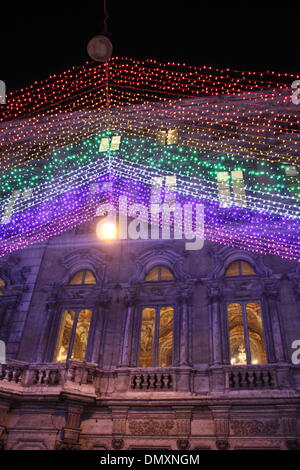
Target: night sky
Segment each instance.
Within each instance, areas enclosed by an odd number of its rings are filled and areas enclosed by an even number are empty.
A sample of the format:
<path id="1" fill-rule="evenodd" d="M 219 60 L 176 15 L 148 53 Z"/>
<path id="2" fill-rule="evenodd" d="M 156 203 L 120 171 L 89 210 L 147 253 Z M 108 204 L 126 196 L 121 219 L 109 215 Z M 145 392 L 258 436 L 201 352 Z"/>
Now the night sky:
<path id="1" fill-rule="evenodd" d="M 114 55 L 138 58 L 153 58 L 163 61 L 171 60 L 197 65 L 203 64 L 247 70 L 273 70 L 295 73 L 300 73 L 300 14 L 295 2 L 282 2 L 280 7 L 274 2 L 223 2 L 221 7 L 216 2 L 155 0 L 126 1 L 122 0 L 106 0 L 109 15 L 108 27 L 114 48 Z M 58 2 L 40 2 L 38 8 L 36 3 L 24 2 L 23 6 L 10 0 L 5 6 L 1 5 L 1 28 L 0 35 L 1 55 L 0 78 L 6 82 L 7 91 L 21 87 L 35 80 L 41 79 L 52 73 L 63 71 L 74 65 L 80 65 L 89 59 L 86 53 L 86 44 L 94 35 L 103 33 L 103 0 L 95 1 L 72 2 L 62 0 Z"/>

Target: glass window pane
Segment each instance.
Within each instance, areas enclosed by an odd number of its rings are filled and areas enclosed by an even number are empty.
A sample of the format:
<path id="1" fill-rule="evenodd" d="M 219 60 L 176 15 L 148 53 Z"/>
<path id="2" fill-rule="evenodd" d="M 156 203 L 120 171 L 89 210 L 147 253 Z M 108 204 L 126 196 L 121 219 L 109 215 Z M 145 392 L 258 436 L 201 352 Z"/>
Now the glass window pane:
<path id="1" fill-rule="evenodd" d="M 255 271 L 252 266 L 248 263 L 244 261 L 241 261 L 241 274 L 244 275 L 251 275 L 256 274 Z"/>
<path id="2" fill-rule="evenodd" d="M 172 365 L 173 353 L 173 327 L 174 309 L 171 307 L 162 307 L 160 310 L 159 338 L 158 364 L 159 367 L 166 367 Z"/>
<path id="3" fill-rule="evenodd" d="M 226 271 L 226 276 L 238 276 L 240 275 L 239 266 L 239 262 L 237 261 L 230 264 Z"/>
<path id="4" fill-rule="evenodd" d="M 84 272 L 82 271 L 77 272 L 75 275 L 74 275 L 70 281 L 70 284 L 75 284 L 79 285 L 77 284 L 82 284 Z"/>
<path id="5" fill-rule="evenodd" d="M 76 331 L 74 341 L 71 358 L 76 360 L 83 361 L 85 360 L 87 344 L 91 318 L 92 314 L 91 310 L 84 309 L 80 311 L 76 327 Z"/>
<path id="6" fill-rule="evenodd" d="M 84 284 L 96 284 L 96 280 L 94 274 L 90 271 L 86 271 L 86 272 L 84 280 Z"/>
<path id="7" fill-rule="evenodd" d="M 173 280 L 174 278 L 173 274 L 171 272 L 168 268 L 164 267 L 161 267 L 160 275 L 160 279 L 163 280 Z"/>
<path id="8" fill-rule="evenodd" d="M 243 173 L 242 171 L 232 171 L 231 174 L 232 180 L 232 184 L 234 196 L 234 201 L 235 205 L 241 206 L 245 206 L 247 205 L 245 188 L 244 182 Z"/>
<path id="9" fill-rule="evenodd" d="M 117 136 L 113 136 L 111 142 L 111 149 L 112 151 L 119 150 L 120 145 L 121 141 L 121 136 L 115 135 Z"/>
<path id="10" fill-rule="evenodd" d="M 0 290 L 0 296 L 3 296 L 4 294 L 3 290 Z"/>
<path id="11" fill-rule="evenodd" d="M 166 145 L 167 141 L 167 130 L 159 130 L 157 133 L 157 139 L 156 139 L 158 144 L 162 145 Z"/>
<path id="12" fill-rule="evenodd" d="M 230 360 L 231 364 L 236 365 L 242 365 L 247 363 L 245 343 L 243 321 L 243 316 L 242 305 L 238 303 L 232 303 L 227 306 L 228 318 L 229 333 L 230 355 Z"/>
<path id="13" fill-rule="evenodd" d="M 251 355 L 251 364 L 263 364 L 267 362 L 266 358 L 266 354 L 263 330 L 262 316 L 260 304 L 257 302 L 250 302 L 252 303 L 247 303 L 246 308 L 247 315 L 248 331 L 250 347 Z"/>
<path id="14" fill-rule="evenodd" d="M 220 204 L 220 207 L 227 207 L 231 206 L 230 188 L 229 181 L 229 173 L 225 171 L 221 172 L 217 172 L 217 187 Z"/>
<path id="15" fill-rule="evenodd" d="M 62 317 L 58 336 L 56 349 L 54 356 L 54 362 L 62 362 L 66 361 L 68 353 L 72 333 L 72 329 L 74 321 L 75 316 L 75 312 L 71 310 L 66 310 L 62 313 Z"/>
<path id="16" fill-rule="evenodd" d="M 4 280 L 0 278 L 0 286 L 5 286 L 5 284 Z"/>
<path id="17" fill-rule="evenodd" d="M 156 310 L 153 308 L 144 308 L 142 312 L 142 321 L 140 342 L 140 346 L 139 367 L 152 367 L 154 364 L 153 360 L 154 350 L 155 326 Z"/>
<path id="18" fill-rule="evenodd" d="M 151 270 L 146 277 L 146 281 L 158 281 L 158 268 L 156 267 L 152 269 Z"/>
<path id="19" fill-rule="evenodd" d="M 100 143 L 99 152 L 105 152 L 109 150 L 110 143 L 110 139 L 106 137 L 102 137 Z"/>
<path id="20" fill-rule="evenodd" d="M 169 129 L 167 132 L 167 144 L 170 145 L 176 145 L 178 142 L 178 129 L 176 128 L 174 129 Z"/>

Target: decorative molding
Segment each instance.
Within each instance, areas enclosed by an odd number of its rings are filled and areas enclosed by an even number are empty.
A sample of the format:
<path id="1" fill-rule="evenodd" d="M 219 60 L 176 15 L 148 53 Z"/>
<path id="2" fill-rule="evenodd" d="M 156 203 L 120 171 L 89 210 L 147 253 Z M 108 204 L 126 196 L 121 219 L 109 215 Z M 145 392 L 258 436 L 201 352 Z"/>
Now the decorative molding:
<path id="1" fill-rule="evenodd" d="M 188 450 L 190 447 L 190 443 L 188 439 L 178 439 L 177 442 L 177 448 L 180 450 Z"/>
<path id="2" fill-rule="evenodd" d="M 65 275 L 61 284 L 66 284 L 72 276 L 77 272 L 85 269 L 89 269 L 95 274 L 96 278 L 98 284 L 104 281 L 105 272 L 107 264 L 107 261 L 100 251 L 95 248 L 88 249 L 79 249 L 65 255 L 61 261 L 61 263 L 68 271 Z"/>
<path id="3" fill-rule="evenodd" d="M 183 267 L 184 263 L 184 257 L 180 255 L 174 251 L 168 248 L 160 248 L 148 250 L 141 255 L 136 261 L 136 267 L 133 271 L 135 272 L 129 279 L 130 283 L 144 282 L 145 278 L 147 274 L 152 268 L 156 266 L 161 265 L 168 267 L 173 273 L 176 280 L 181 281 L 186 281 L 191 279 L 191 277 L 188 273 L 184 271 Z"/>
<path id="4" fill-rule="evenodd" d="M 156 435 L 163 436 L 168 435 L 171 430 L 173 429 L 174 425 L 174 420 L 157 420 L 152 419 L 148 420 L 129 420 L 129 429 L 131 434 L 147 436 L 148 435 Z"/>
<path id="5" fill-rule="evenodd" d="M 285 442 L 286 446 L 288 450 L 299 450 L 299 441 L 296 439 L 287 439 Z"/>
<path id="6" fill-rule="evenodd" d="M 216 447 L 220 450 L 228 450 L 229 448 L 229 441 L 226 439 L 220 439 L 216 440 Z"/>
<path id="7" fill-rule="evenodd" d="M 246 436 L 261 435 L 271 436 L 277 434 L 279 428 L 279 424 L 278 420 L 258 421 L 260 420 L 233 420 L 231 424 L 233 432 L 236 435 Z"/>
<path id="8" fill-rule="evenodd" d="M 123 439 L 115 438 L 113 439 L 112 440 L 112 448 L 116 450 L 119 450 L 123 448 L 124 446 L 124 441 Z"/>
<path id="9" fill-rule="evenodd" d="M 233 262 L 238 260 L 242 260 L 247 262 L 253 266 L 256 270 L 258 276 L 269 277 L 272 275 L 272 270 L 266 266 L 263 262 L 262 256 L 253 253 L 240 250 L 236 248 L 224 246 L 213 244 L 210 249 L 210 255 L 214 258 L 215 262 L 215 267 L 211 274 L 211 279 L 217 279 L 223 277 L 228 266 Z"/>
<path id="10" fill-rule="evenodd" d="M 75 443 L 73 443 L 66 441 L 56 441 L 55 448 L 57 450 L 72 450 L 70 451 L 76 450 L 80 450 L 80 445 Z"/>

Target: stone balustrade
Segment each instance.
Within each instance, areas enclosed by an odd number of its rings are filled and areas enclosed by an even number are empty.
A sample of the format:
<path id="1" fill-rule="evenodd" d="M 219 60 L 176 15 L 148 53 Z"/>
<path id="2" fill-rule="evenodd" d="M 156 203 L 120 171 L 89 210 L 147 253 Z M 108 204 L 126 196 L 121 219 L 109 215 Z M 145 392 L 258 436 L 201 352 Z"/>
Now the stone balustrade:
<path id="1" fill-rule="evenodd" d="M 174 373 L 170 370 L 160 371 L 156 369 L 146 370 L 144 372 L 139 371 L 138 373 L 131 372 L 131 389 L 139 391 L 141 390 L 145 390 L 169 391 L 175 389 L 175 378 Z"/>
<path id="2" fill-rule="evenodd" d="M 103 397 L 126 392 L 171 392 L 199 394 L 204 393 L 240 390 L 273 389 L 291 388 L 289 377 L 289 364 L 274 364 L 239 366 L 225 366 L 203 369 L 197 371 L 191 368 L 174 367 L 166 368 L 125 368 L 114 370 L 101 370 L 96 364 L 70 360 L 66 363 L 27 364 L 22 362 L 12 361 L 4 365 L 0 365 L 0 389 L 20 391 L 22 389 L 31 393 L 59 393 L 63 391 L 69 391 L 91 396 Z"/>
<path id="3" fill-rule="evenodd" d="M 226 375 L 226 388 L 231 390 L 252 389 L 269 389 L 277 387 L 277 380 L 276 367 L 273 365 L 251 365 L 247 366 L 233 366 L 228 369 Z"/>
<path id="4" fill-rule="evenodd" d="M 14 386 L 16 385 L 24 387 L 52 387 L 57 386 L 63 388 L 70 386 L 95 386 L 100 372 L 94 364 L 76 361 L 69 361 L 66 363 L 55 363 L 33 364 L 20 363 L 12 361 L 7 364 L 0 365 L 0 387 Z"/>

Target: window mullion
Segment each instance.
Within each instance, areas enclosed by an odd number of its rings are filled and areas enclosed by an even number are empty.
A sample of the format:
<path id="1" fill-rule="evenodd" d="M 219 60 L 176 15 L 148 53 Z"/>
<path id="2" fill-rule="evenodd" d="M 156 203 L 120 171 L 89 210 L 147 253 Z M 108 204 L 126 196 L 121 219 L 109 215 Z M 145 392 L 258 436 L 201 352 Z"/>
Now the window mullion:
<path id="1" fill-rule="evenodd" d="M 251 364 L 251 353 L 249 336 L 248 325 L 247 313 L 246 309 L 246 305 L 244 302 L 242 303 L 243 317 L 244 335 L 246 350 L 246 356 L 247 364 Z"/>
<path id="2" fill-rule="evenodd" d="M 160 315 L 160 307 L 155 306 L 156 313 L 155 322 L 155 330 L 154 349 L 154 356 L 153 361 L 154 367 L 158 367 L 158 359 L 159 339 L 159 335 Z"/>

